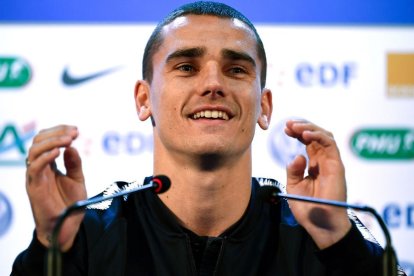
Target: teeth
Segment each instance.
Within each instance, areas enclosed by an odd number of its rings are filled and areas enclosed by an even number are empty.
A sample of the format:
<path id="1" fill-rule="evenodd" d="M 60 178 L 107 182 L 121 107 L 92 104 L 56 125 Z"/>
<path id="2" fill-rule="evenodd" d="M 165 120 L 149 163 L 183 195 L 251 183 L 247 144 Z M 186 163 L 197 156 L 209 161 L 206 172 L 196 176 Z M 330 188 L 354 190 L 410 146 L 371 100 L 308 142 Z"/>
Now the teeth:
<path id="1" fill-rule="evenodd" d="M 204 118 L 211 118 L 215 119 L 219 118 L 225 120 L 229 120 L 229 118 L 228 114 L 222 111 L 214 110 L 204 110 L 206 111 L 201 111 L 194 114 L 192 115 L 193 119 Z"/>

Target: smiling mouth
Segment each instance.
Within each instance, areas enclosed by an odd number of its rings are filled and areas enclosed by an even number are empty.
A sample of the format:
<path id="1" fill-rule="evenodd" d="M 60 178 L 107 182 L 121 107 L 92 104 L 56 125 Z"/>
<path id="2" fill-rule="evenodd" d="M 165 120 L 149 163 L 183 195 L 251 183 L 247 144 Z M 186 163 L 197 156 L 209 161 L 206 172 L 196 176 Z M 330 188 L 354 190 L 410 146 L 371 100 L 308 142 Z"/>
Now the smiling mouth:
<path id="1" fill-rule="evenodd" d="M 192 115 L 191 116 L 192 119 L 199 119 L 203 118 L 212 119 L 229 120 L 229 116 L 226 112 L 222 111 L 214 110 L 204 110 L 206 111 L 201 111 L 196 113 Z"/>

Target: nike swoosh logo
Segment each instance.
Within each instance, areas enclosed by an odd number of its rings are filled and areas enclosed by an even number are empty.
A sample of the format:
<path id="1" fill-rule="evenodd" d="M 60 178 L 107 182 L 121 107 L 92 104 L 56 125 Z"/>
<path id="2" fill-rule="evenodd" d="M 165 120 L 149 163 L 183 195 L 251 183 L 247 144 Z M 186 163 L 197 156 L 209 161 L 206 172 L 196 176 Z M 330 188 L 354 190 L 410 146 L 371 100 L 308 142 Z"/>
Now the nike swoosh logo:
<path id="1" fill-rule="evenodd" d="M 119 70 L 119 67 L 110 68 L 105 70 L 90 74 L 82 76 L 73 76 L 69 71 L 68 67 L 65 67 L 62 76 L 62 81 L 65 85 L 69 86 L 73 86 L 81 84 L 100 77 L 104 76 L 113 72 Z"/>

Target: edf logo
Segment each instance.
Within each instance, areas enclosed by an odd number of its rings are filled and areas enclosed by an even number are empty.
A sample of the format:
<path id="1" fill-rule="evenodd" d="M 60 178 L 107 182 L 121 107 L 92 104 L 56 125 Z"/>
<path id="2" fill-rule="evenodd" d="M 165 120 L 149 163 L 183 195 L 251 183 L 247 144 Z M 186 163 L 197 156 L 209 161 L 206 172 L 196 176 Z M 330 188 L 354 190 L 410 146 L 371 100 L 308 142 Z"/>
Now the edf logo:
<path id="1" fill-rule="evenodd" d="M 102 143 L 104 151 L 108 154 L 113 155 L 127 154 L 130 155 L 138 155 L 143 153 L 146 151 L 152 151 L 152 136 L 139 132 L 133 131 L 122 134 L 114 131 L 112 132 L 108 132 L 104 135 Z"/>
<path id="2" fill-rule="evenodd" d="M 399 204 L 395 203 L 391 203 L 391 204 L 386 205 L 383 211 L 383 218 L 386 224 L 391 228 L 397 228 L 401 227 L 414 228 L 414 203 L 407 204 L 406 206 L 402 206 Z"/>
<path id="3" fill-rule="evenodd" d="M 356 75 L 356 64 L 351 62 L 347 62 L 342 64 L 337 64 L 326 62 L 318 64 L 304 63 L 299 64 L 296 68 L 295 72 L 295 76 L 297 81 L 301 86 L 308 87 L 315 87 L 320 86 L 330 88 L 328 87 L 341 86 L 348 87 L 351 81 Z"/>

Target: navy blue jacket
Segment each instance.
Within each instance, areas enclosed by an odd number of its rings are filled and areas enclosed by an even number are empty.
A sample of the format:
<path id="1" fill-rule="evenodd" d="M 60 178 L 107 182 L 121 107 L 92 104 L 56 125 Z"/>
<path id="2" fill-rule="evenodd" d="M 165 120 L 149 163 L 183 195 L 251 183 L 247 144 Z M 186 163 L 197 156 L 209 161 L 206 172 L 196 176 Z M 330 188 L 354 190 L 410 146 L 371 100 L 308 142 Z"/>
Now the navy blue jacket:
<path id="1" fill-rule="evenodd" d="M 297 224 L 286 202 L 282 201 L 278 204 L 268 203 L 256 195 L 261 184 L 270 180 L 252 178 L 252 198 L 242 219 L 218 237 L 200 237 L 181 227 L 172 213 L 151 190 L 133 194 L 126 198 L 118 198 L 87 210 L 81 229 L 71 250 L 63 255 L 63 275 L 158 275 L 162 276 L 213 275 L 252 275 L 313 276 L 368 275 L 376 276 L 381 275 L 381 261 L 382 249 L 379 245 L 364 238 L 353 219 L 351 230 L 344 238 L 327 249 L 319 250 L 305 230 Z M 11 275 L 44 275 L 44 258 L 46 250 L 34 236 L 30 246 L 16 258 Z M 113 186 L 104 193 L 104 195 L 126 187 Z"/>

